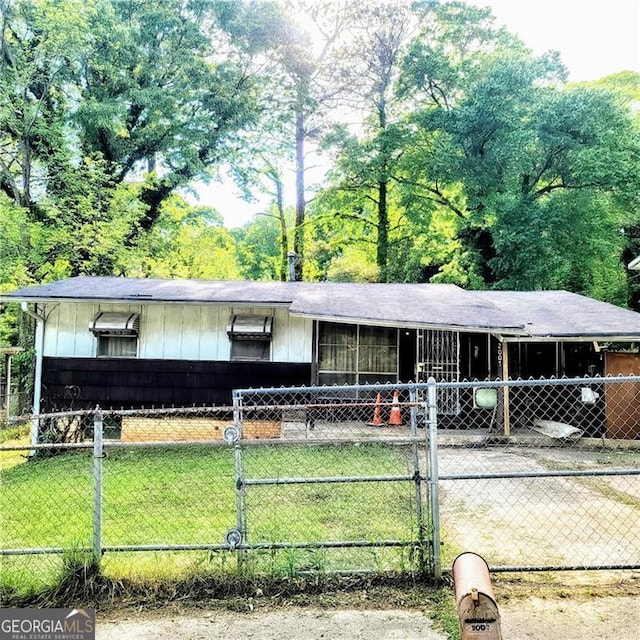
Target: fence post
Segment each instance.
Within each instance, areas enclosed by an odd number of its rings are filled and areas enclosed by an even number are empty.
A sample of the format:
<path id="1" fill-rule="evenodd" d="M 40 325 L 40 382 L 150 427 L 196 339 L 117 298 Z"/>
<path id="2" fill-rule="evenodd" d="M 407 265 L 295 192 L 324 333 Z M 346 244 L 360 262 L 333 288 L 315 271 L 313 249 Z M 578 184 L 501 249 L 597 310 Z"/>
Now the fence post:
<path id="1" fill-rule="evenodd" d="M 10 353 L 5 356 L 5 401 L 6 422 L 9 423 L 11 416 L 11 366 L 12 362 Z"/>
<path id="2" fill-rule="evenodd" d="M 437 443 L 437 395 L 436 380 L 431 376 L 427 383 L 427 407 L 428 415 L 427 422 L 428 426 L 429 468 L 428 474 L 429 478 L 430 511 L 432 534 L 432 556 L 434 578 L 436 582 L 440 581 L 442 574 L 439 504 L 438 448 Z"/>
<path id="3" fill-rule="evenodd" d="M 240 393 L 234 390 L 233 392 L 234 424 L 237 430 L 237 434 L 238 438 L 234 447 L 234 454 L 236 481 L 236 526 L 241 538 L 241 542 L 246 542 L 247 534 L 246 509 L 246 492 L 243 453 L 241 442 L 242 436 L 242 424 L 243 420 L 242 403 L 242 397 Z M 238 561 L 241 568 L 244 561 L 244 554 L 240 551 L 238 555 Z"/>
<path id="4" fill-rule="evenodd" d="M 243 542 L 246 540 L 247 533 L 246 514 L 245 477 L 242 453 L 242 446 L 238 442 L 234 448 L 235 467 L 236 477 L 236 508 L 237 530 L 241 533 Z"/>
<path id="5" fill-rule="evenodd" d="M 232 393 L 233 411 L 233 420 L 234 424 L 241 434 L 242 431 L 242 424 L 243 420 L 242 413 L 242 397 L 240 392 L 234 389 Z"/>
<path id="6" fill-rule="evenodd" d="M 420 466 L 420 452 L 418 442 L 413 442 L 412 446 L 412 450 L 415 490 L 415 499 L 416 515 L 418 530 L 418 564 L 421 571 L 425 569 L 425 557 L 424 553 L 425 533 L 423 505 L 423 490 L 422 485 L 423 479 Z M 416 387 L 411 387 L 409 391 L 410 397 L 410 423 L 411 433 L 414 438 L 417 434 L 418 420 L 417 410 L 418 394 Z"/>
<path id="7" fill-rule="evenodd" d="M 103 414 L 99 406 L 96 406 L 94 413 L 93 444 L 93 464 L 94 486 L 93 523 L 93 534 L 92 551 L 94 563 L 99 566 L 102 553 L 102 541 L 101 537 L 102 527 L 102 481 L 104 450 L 103 447 Z"/>

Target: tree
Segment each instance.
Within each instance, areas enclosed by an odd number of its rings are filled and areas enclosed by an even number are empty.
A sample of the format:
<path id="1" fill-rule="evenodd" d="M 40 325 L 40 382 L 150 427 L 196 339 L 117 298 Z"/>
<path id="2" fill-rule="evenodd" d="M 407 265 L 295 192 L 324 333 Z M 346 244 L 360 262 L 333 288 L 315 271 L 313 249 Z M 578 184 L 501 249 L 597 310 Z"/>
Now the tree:
<path id="1" fill-rule="evenodd" d="M 140 200 L 140 186 L 133 184 L 114 185 L 102 157 L 93 158 L 87 157 L 77 166 L 68 167 L 63 174 L 63 186 L 51 188 L 39 204 L 39 219 L 46 231 L 46 260 L 33 272 L 37 280 L 50 280 L 79 275 L 125 275 L 131 254 L 135 252 L 141 221 L 145 216 L 146 209 Z"/>
<path id="2" fill-rule="evenodd" d="M 359 223 L 355 241 L 374 243 L 379 281 L 421 278 L 419 260 L 414 258 L 420 228 L 430 216 L 424 198 L 406 197 L 407 190 L 398 188 L 404 181 L 401 159 L 411 147 L 415 130 L 409 116 L 416 107 L 414 81 L 408 90 L 406 76 L 429 77 L 425 94 L 433 104 L 447 108 L 454 95 L 446 96 L 445 83 L 452 87 L 457 73 L 456 61 L 450 59 L 451 53 L 463 49 L 478 49 L 497 35 L 485 24 L 491 15 L 485 10 L 478 10 L 462 4 L 411 3 L 400 1 L 368 4 L 362 8 L 361 29 L 347 53 L 351 92 L 350 106 L 364 112 L 364 123 L 361 129 L 335 140 L 341 152 L 331 185 L 323 197 L 322 215 L 332 212 L 341 221 L 348 219 Z M 420 224 L 410 228 L 408 221 Z M 438 74 L 437 86 L 433 74 Z"/>
<path id="3" fill-rule="evenodd" d="M 325 125 L 326 112 L 334 105 L 338 95 L 347 87 L 336 72 L 336 61 L 340 54 L 341 42 L 354 22 L 358 5 L 354 0 L 342 0 L 317 2 L 312 0 L 289 0 L 282 5 L 286 14 L 294 15 L 297 22 L 304 20 L 306 28 L 300 28 L 295 23 L 290 23 L 280 30 L 281 41 L 270 53 L 270 60 L 277 66 L 271 73 L 276 91 L 271 90 L 269 103 L 288 117 L 281 119 L 281 132 L 285 132 L 284 145 L 280 149 L 292 149 L 295 177 L 295 219 L 293 227 L 293 249 L 296 254 L 296 280 L 304 279 L 305 257 L 305 237 L 307 206 L 307 188 L 306 184 L 308 144 L 312 141 L 317 141 Z"/>
<path id="4" fill-rule="evenodd" d="M 76 119 L 81 128 L 81 141 L 84 154 L 99 153 L 104 159 L 114 183 L 119 184 L 134 177 L 144 179 L 140 199 L 148 207 L 140 227 L 148 230 L 159 216 L 161 203 L 178 188 L 206 175 L 209 168 L 219 163 L 229 147 L 234 146 L 234 134 L 252 121 L 256 114 L 255 90 L 241 56 L 234 56 L 222 24 L 235 24 L 226 13 L 244 10 L 243 4 L 213 3 L 202 0 L 169 0 L 158 3 L 136 1 L 127 3 L 98 0 L 98 10 L 90 24 L 93 48 L 83 61 L 80 82 L 81 97 Z"/>
<path id="5" fill-rule="evenodd" d="M 388 265 L 389 258 L 390 212 L 390 192 L 395 163 L 403 147 L 402 133 L 393 123 L 399 117 L 394 102 L 394 88 L 404 47 L 415 24 L 415 15 L 411 13 L 406 2 L 365 5 L 360 21 L 367 26 L 356 37 L 346 56 L 350 66 L 349 73 L 353 104 L 365 112 L 365 135 L 369 138 L 359 143 L 352 143 L 347 153 L 343 154 L 342 172 L 345 179 L 338 189 L 361 192 L 357 209 L 338 214 L 355 216 L 361 219 L 365 225 L 372 225 L 376 235 L 376 262 L 379 281 L 386 282 L 389 278 Z"/>
<path id="6" fill-rule="evenodd" d="M 626 212 L 622 226 L 625 242 L 621 255 L 621 264 L 626 265 L 640 254 L 640 191 L 637 178 L 637 162 L 624 170 L 629 170 L 629 178 L 620 182 L 615 193 L 615 202 L 619 208 Z M 639 156 L 638 147 L 640 136 L 640 113 L 638 109 L 640 102 L 640 73 L 625 71 L 604 78 L 591 84 L 591 86 L 613 92 L 634 115 L 632 124 L 636 150 L 635 157 Z M 635 271 L 626 270 L 627 282 L 627 303 L 633 310 L 640 310 L 640 284 Z"/>
<path id="7" fill-rule="evenodd" d="M 21 0 L 2 4 L 0 15 L 2 28 L 0 44 L 0 190 L 18 205 L 29 208 L 35 215 L 37 199 L 33 191 L 44 192 L 50 182 L 59 179 L 59 173 L 67 168 L 71 160 L 69 139 L 73 136 L 67 125 L 71 98 L 75 97 L 70 84 L 79 57 L 88 45 L 87 31 L 92 7 L 79 0 L 41 0 Z"/>
<path id="8" fill-rule="evenodd" d="M 204 207 L 193 207 L 180 197 L 172 196 L 163 203 L 157 222 L 151 230 L 142 234 L 141 241 L 135 252 L 130 253 L 125 275 L 136 277 L 216 279 L 232 280 L 240 278 L 240 269 L 238 264 L 236 243 L 231 233 L 223 228 L 222 219 L 215 209 Z"/>
<path id="9" fill-rule="evenodd" d="M 23 224 L 45 228 L 38 250 L 41 260 L 28 262 L 29 276 L 37 281 L 80 274 L 120 274 L 126 272 L 141 236 L 153 229 L 169 196 L 196 177 L 202 177 L 228 153 L 235 152 L 234 133 L 256 117 L 256 88 L 247 72 L 246 54 L 231 42 L 251 5 L 242 3 L 213 3 L 202 0 L 168 0 L 163 3 L 66 0 L 17 0 L 2 4 L 2 36 L 0 51 L 0 190 L 28 212 Z"/>
<path id="10" fill-rule="evenodd" d="M 276 205 L 272 205 L 272 213 L 260 214 L 242 228 L 235 232 L 242 275 L 249 280 L 288 280 L 287 263 L 287 256 L 282 257 L 282 249 L 284 245 L 282 235 L 282 224 L 286 228 L 293 219 L 293 212 L 289 210 L 279 209 Z"/>
<path id="11" fill-rule="evenodd" d="M 590 88 L 563 86 L 563 70 L 554 54 L 536 59 L 508 39 L 499 37 L 489 55 L 475 54 L 472 62 L 444 60 L 435 49 L 416 45 L 407 60 L 402 88 L 423 103 L 406 121 L 414 135 L 402 158 L 402 181 L 406 199 L 428 201 L 432 217 L 444 217 L 456 226 L 447 263 L 439 265 L 440 273 L 460 274 L 462 284 L 527 289 L 561 287 L 591 294 L 620 297 L 618 285 L 603 287 L 595 276 L 604 264 L 612 282 L 620 283 L 620 264 L 615 275 L 611 263 L 618 261 L 623 216 L 616 196 L 630 174 L 637 185 L 633 159 L 636 147 L 629 114 L 610 93 Z"/>

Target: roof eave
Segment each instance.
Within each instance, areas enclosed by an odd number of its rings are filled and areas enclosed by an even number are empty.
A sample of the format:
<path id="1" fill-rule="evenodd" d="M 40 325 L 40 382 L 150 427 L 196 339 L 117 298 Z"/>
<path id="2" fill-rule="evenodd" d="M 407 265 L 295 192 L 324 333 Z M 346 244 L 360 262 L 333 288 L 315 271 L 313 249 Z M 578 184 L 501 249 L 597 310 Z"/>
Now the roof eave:
<path id="1" fill-rule="evenodd" d="M 448 330 L 455 330 L 473 333 L 489 333 L 498 335 L 503 333 L 512 335 L 525 336 L 529 335 L 519 327 L 500 327 L 472 326 L 461 324 L 447 324 L 424 322 L 374 319 L 370 318 L 353 316 L 338 316 L 326 314 L 320 314 L 306 313 L 298 311 L 290 311 L 290 316 L 306 318 L 319 321 L 332 322 L 351 324 L 360 324 L 372 326 L 380 326 L 394 328 Z"/>
<path id="2" fill-rule="evenodd" d="M 292 301 L 260 301 L 231 299 L 227 300 L 173 299 L 156 299 L 143 296 L 119 297 L 84 297 L 80 298 L 76 296 L 68 297 L 57 296 L 53 297 L 22 297 L 0 296 L 0 302 L 37 304 L 44 303 L 58 303 L 117 304 L 132 304 L 191 305 L 244 305 L 254 307 L 272 307 L 277 306 L 288 307 Z"/>
<path id="3" fill-rule="evenodd" d="M 630 334 L 626 335 L 620 334 L 579 334 L 565 335 L 561 334 L 553 335 L 548 334 L 542 335 L 528 334 L 525 336 L 502 336 L 502 342 L 633 342 L 640 341 L 640 334 Z"/>

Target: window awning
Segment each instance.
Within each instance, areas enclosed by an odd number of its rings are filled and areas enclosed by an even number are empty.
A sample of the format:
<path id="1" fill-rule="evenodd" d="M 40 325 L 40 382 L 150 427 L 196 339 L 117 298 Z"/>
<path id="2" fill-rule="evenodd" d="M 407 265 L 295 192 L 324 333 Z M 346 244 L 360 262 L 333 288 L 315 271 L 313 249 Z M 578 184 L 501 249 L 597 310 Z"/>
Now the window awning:
<path id="1" fill-rule="evenodd" d="M 89 325 L 89 330 L 96 335 L 102 334 L 117 335 L 129 335 L 133 336 L 138 334 L 139 326 L 139 314 L 126 312 L 99 312 Z"/>
<path id="2" fill-rule="evenodd" d="M 235 315 L 230 318 L 227 328 L 227 333 L 230 338 L 244 340 L 270 340 L 272 335 L 273 317 L 269 316 L 245 315 Z"/>

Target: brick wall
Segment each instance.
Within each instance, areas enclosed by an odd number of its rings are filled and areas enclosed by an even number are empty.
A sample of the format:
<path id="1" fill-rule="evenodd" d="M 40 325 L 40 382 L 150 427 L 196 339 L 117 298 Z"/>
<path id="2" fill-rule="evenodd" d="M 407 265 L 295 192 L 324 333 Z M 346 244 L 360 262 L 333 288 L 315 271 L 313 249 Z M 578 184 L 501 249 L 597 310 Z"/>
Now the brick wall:
<path id="1" fill-rule="evenodd" d="M 142 442 L 197 441 L 222 439 L 225 427 L 234 424 L 230 421 L 207 418 L 171 417 L 156 418 L 152 417 L 123 416 L 122 421 L 121 438 L 122 442 Z M 243 439 L 276 439 L 282 436 L 282 426 L 280 421 L 249 420 L 243 423 Z"/>

